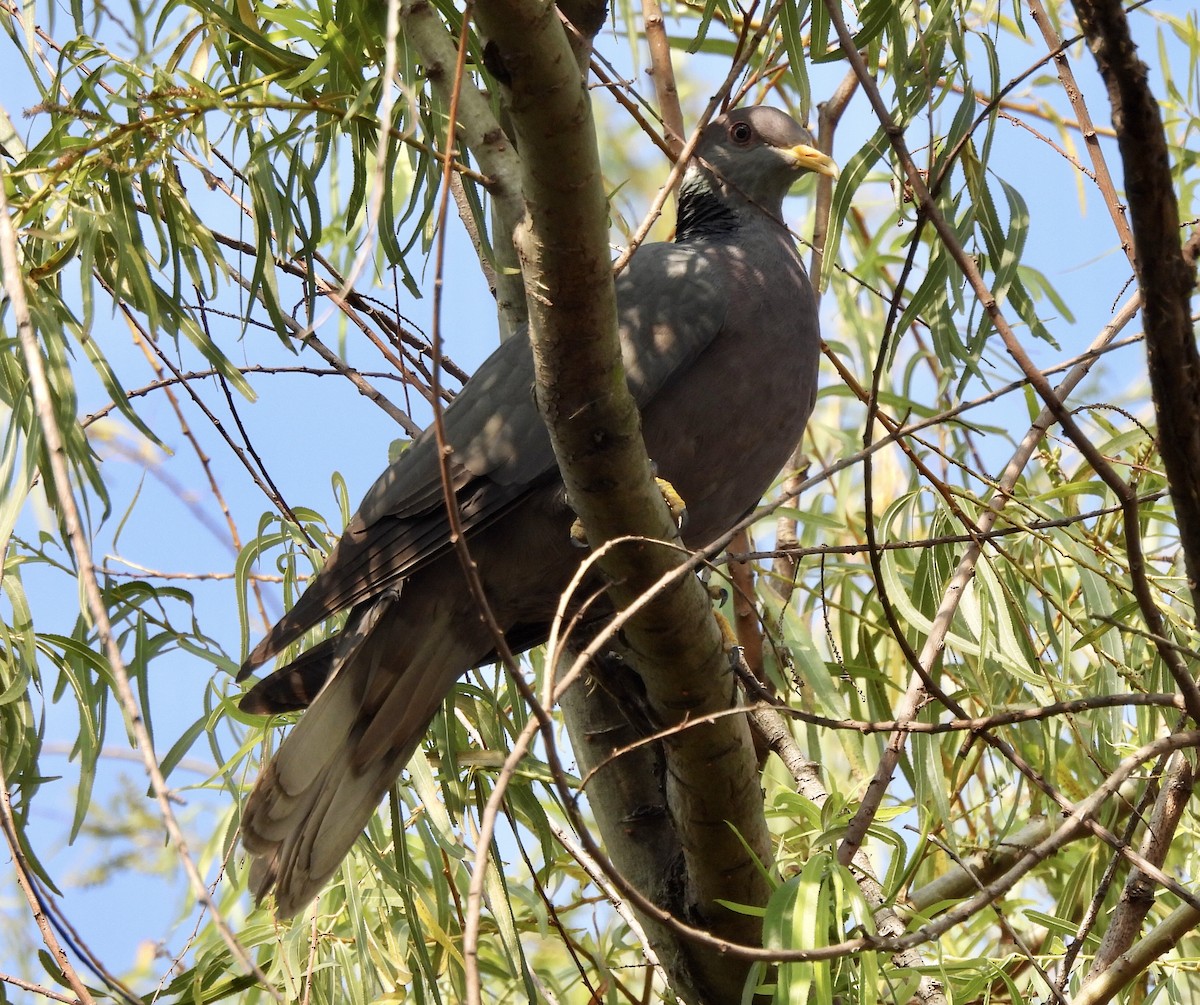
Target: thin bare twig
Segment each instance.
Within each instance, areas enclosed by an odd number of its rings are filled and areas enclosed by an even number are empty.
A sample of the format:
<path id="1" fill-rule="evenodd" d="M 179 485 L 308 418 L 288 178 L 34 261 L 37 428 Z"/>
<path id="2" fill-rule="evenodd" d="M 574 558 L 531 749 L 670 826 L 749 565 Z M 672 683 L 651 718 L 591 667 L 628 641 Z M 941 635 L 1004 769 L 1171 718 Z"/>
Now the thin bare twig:
<path id="1" fill-rule="evenodd" d="M 821 282 L 824 269 L 824 259 L 828 238 L 829 215 L 832 204 L 833 179 L 822 175 L 817 182 L 809 273 L 818 306 L 822 295 Z M 836 129 L 857 88 L 857 78 L 851 70 L 843 79 L 831 97 L 818 108 L 817 146 L 826 154 L 832 154 Z M 798 563 L 781 556 L 773 565 L 774 577 L 772 587 L 784 605 L 789 601 L 798 573 Z M 797 543 L 797 518 L 782 514 L 775 523 L 776 549 L 782 550 Z M 784 483 L 784 497 L 795 498 L 799 474 L 805 467 L 802 442 L 797 444 L 788 466 L 794 472 Z"/>
<path id="2" fill-rule="evenodd" d="M 42 908 L 40 900 L 34 888 L 34 880 L 21 846 L 12 812 L 7 779 L 0 762 L 0 822 L 15 868 L 17 882 L 25 897 L 45 945 L 63 977 L 75 992 L 79 1003 L 83 1005 L 95 1005 L 95 1001 L 72 964 L 57 938 Z M 0 213 L 7 217 L 7 208 L 0 203 Z M 64 996 L 61 1001 L 72 1001 Z"/>
<path id="3" fill-rule="evenodd" d="M 1055 68 L 1067 98 L 1076 114 L 1083 140 L 1094 169 L 1094 178 L 1108 210 L 1122 247 L 1131 267 L 1136 268 L 1134 237 L 1125 214 L 1125 208 L 1118 195 L 1083 93 L 1074 76 L 1063 40 L 1058 35 L 1041 0 L 1027 0 L 1031 16 L 1039 28 L 1053 58 Z"/>
<path id="4" fill-rule="evenodd" d="M 179 402 L 171 387 L 167 386 L 164 391 L 181 430 L 200 463 L 213 496 L 224 517 L 235 553 L 240 553 L 242 548 L 241 537 L 222 490 L 212 470 L 210 459 L 187 421 Z M 134 334 L 134 338 L 158 380 L 162 380 L 164 369 L 157 355 L 160 351 L 157 346 L 152 346 L 148 336 L 127 305 L 121 304 L 120 308 Z M 261 618 L 264 622 L 268 621 L 261 589 L 257 581 L 252 579 L 251 585 Z M 259 467 L 265 477 L 269 477 L 259 460 Z M 222 382 L 228 398 L 228 389 L 222 377 Z M 190 383 L 186 388 L 191 391 Z"/>
<path id="5" fill-rule="evenodd" d="M 685 129 L 671 55 L 671 49 L 659 0 L 642 0 L 642 12 L 644 31 L 650 55 L 651 66 L 648 72 L 654 85 L 660 114 L 667 133 L 666 138 L 674 157 L 682 149 L 685 135 Z"/>
<path id="6" fill-rule="evenodd" d="M 29 982 L 14 975 L 0 973 L 0 984 L 8 984 L 20 989 L 43 997 L 49 1000 L 66 1003 L 70 1005 L 78 1005 L 85 1000 L 79 997 L 71 997 L 47 987 Z"/>

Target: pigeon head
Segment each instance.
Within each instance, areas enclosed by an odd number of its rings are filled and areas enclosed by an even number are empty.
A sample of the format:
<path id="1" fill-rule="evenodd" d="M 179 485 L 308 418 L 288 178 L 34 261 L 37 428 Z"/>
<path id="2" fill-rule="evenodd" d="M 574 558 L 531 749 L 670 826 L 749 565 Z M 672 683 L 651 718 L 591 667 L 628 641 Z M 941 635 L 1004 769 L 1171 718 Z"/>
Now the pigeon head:
<path id="1" fill-rule="evenodd" d="M 787 114 L 769 106 L 739 108 L 717 118 L 705 128 L 680 188 L 677 239 L 730 230 L 763 213 L 777 220 L 782 214 L 782 200 L 799 175 L 810 171 L 836 178 L 838 168 L 832 159 L 815 147 L 812 135 Z"/>

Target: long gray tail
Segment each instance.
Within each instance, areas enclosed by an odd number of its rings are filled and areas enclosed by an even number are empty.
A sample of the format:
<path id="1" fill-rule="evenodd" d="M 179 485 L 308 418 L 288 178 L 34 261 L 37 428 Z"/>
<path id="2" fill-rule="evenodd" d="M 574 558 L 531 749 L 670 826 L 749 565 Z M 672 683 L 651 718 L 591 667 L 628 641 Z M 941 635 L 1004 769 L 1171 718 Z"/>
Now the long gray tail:
<path id="1" fill-rule="evenodd" d="M 395 597 L 383 598 L 359 623 L 351 625 L 334 650 L 331 676 L 258 779 L 242 814 L 242 843 L 251 856 L 250 886 L 259 901 L 274 889 L 278 917 L 295 915 L 320 892 L 357 839 L 383 796 L 413 754 L 429 722 L 459 675 L 476 662 L 478 645 L 452 631 L 422 629 L 415 640 L 400 638 L 396 617 L 379 617 Z"/>

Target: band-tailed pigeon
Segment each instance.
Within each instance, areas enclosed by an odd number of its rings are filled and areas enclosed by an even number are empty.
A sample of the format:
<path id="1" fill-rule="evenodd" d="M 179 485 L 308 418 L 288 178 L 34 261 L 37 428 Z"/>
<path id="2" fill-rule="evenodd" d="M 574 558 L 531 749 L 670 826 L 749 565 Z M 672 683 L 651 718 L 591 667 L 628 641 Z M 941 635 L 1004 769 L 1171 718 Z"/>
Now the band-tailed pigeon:
<path id="1" fill-rule="evenodd" d="M 680 187 L 676 241 L 641 246 L 616 284 L 624 366 L 638 406 L 649 456 L 687 504 L 684 542 L 696 548 L 717 539 L 752 508 L 787 461 L 815 404 L 819 348 L 818 320 L 811 285 L 780 215 L 783 196 L 803 171 L 835 174 L 834 162 L 814 148 L 810 134 L 781 111 L 760 107 L 732 111 L 707 126 Z M 327 882 L 416 748 L 430 720 L 460 675 L 492 657 L 494 642 L 479 615 L 451 544 L 434 437 L 421 435 L 374 483 L 314 582 L 250 655 L 239 680 L 329 616 L 349 608 L 346 628 L 257 684 L 241 701 L 244 711 L 267 714 L 311 706 L 261 774 L 246 804 L 242 824 L 243 844 L 253 857 L 250 885 L 259 899 L 273 889 L 279 916 L 296 914 Z M 451 471 L 464 529 L 495 617 L 517 650 L 544 642 L 559 599 L 583 557 L 570 538 L 573 517 L 532 392 L 532 359 L 526 334 L 501 344 L 444 412 Z"/>

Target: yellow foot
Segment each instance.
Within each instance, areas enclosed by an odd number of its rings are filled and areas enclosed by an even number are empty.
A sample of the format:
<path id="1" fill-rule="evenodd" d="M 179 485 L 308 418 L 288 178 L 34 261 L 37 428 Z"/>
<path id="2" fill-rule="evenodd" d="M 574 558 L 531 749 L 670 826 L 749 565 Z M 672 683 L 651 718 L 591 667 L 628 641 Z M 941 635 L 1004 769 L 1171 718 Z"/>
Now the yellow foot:
<path id="1" fill-rule="evenodd" d="M 670 483 L 665 479 L 656 477 L 655 481 L 677 529 L 681 530 L 686 523 L 687 517 L 686 505 L 683 499 Z M 589 548 L 589 543 L 581 521 L 577 517 L 573 522 L 570 529 L 570 539 L 572 544 L 580 548 Z"/>
<path id="2" fill-rule="evenodd" d="M 740 643 L 734 629 L 726 617 L 719 611 L 714 608 L 713 615 L 721 632 L 724 649 L 728 652 L 733 652 L 740 649 Z"/>
<path id="3" fill-rule="evenodd" d="M 686 505 L 683 499 L 671 484 L 665 479 L 656 477 L 655 481 L 670 513 L 677 530 L 682 530 L 687 521 L 687 514 Z"/>

